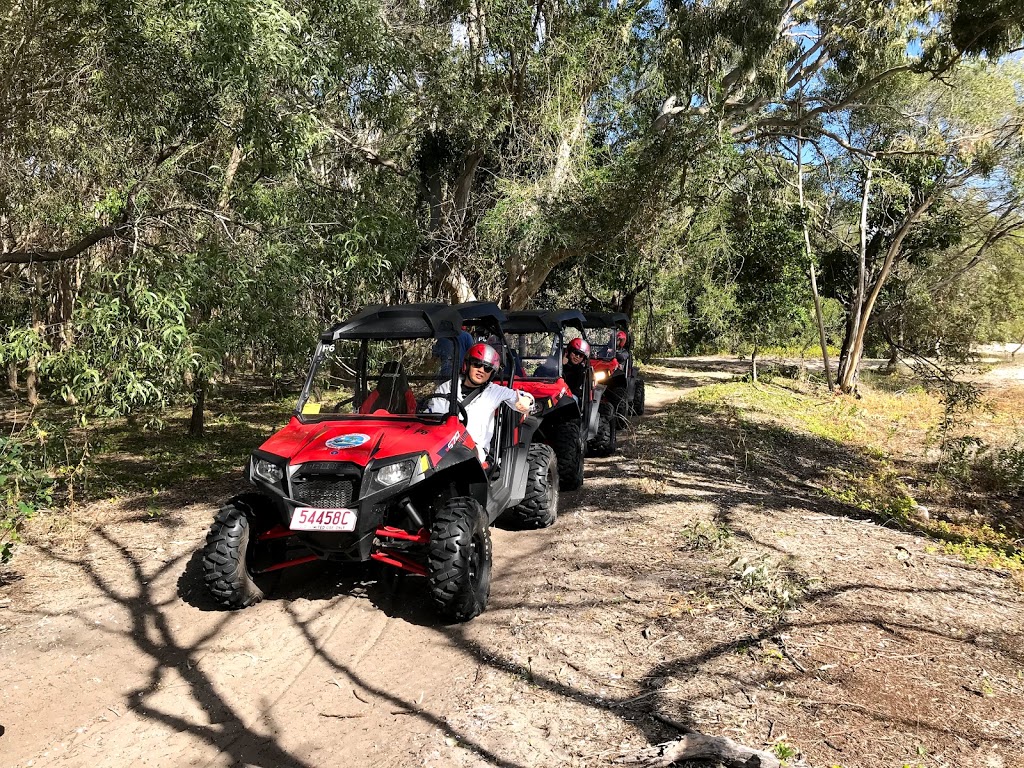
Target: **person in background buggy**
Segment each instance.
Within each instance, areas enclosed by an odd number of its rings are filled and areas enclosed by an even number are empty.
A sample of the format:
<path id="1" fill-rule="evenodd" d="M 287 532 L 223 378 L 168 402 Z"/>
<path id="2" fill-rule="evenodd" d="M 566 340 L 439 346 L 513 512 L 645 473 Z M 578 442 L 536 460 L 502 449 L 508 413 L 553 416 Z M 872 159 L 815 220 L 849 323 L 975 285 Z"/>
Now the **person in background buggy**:
<path id="1" fill-rule="evenodd" d="M 450 375 L 454 367 L 460 369 L 469 349 L 473 344 L 473 336 L 463 327 L 454 343 L 449 339 L 442 338 L 437 340 L 432 351 L 433 356 L 442 360 L 439 370 L 441 376 L 446 377 Z"/>
<path id="2" fill-rule="evenodd" d="M 580 336 L 569 341 L 562 361 L 563 366 L 562 372 L 564 380 L 572 392 L 578 399 L 582 400 L 585 378 L 590 375 L 589 361 L 590 351 L 590 344 Z"/>
<path id="3" fill-rule="evenodd" d="M 625 365 L 628 355 L 628 334 L 624 331 L 620 330 L 616 332 L 615 351 L 615 358 L 620 364 Z"/>
<path id="4" fill-rule="evenodd" d="M 484 343 L 478 343 L 469 348 L 458 384 L 457 396 L 466 413 L 466 428 L 476 445 L 482 462 L 486 460 L 486 452 L 494 432 L 496 409 L 505 403 L 524 414 L 529 414 L 532 398 L 510 388 L 489 381 L 500 366 L 500 356 L 494 348 Z M 448 399 L 443 396 L 450 392 L 450 382 L 446 381 L 439 385 L 426 405 L 426 411 L 436 413 L 448 412 Z"/>

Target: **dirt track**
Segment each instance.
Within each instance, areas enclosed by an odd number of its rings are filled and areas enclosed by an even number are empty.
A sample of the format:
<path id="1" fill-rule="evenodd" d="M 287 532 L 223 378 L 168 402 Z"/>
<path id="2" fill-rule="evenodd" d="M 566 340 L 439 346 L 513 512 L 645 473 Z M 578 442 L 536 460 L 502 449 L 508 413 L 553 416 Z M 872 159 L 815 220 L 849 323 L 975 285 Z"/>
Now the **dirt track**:
<path id="1" fill-rule="evenodd" d="M 0 589 L 0 765 L 200 765 L 307 766 L 342 765 L 506 766 L 607 765 L 619 755 L 673 737 L 673 730 L 650 716 L 653 711 L 761 746 L 786 735 L 805 749 L 811 765 L 884 766 L 925 748 L 931 765 L 1013 766 L 1024 742 L 1017 715 L 1024 707 L 1019 641 L 1024 605 L 1002 577 L 927 555 L 920 539 L 834 516 L 781 489 L 753 489 L 716 470 L 713 458 L 690 460 L 694 473 L 651 479 L 642 450 L 633 443 L 617 458 L 588 462 L 585 490 L 562 496 L 561 518 L 554 528 L 531 533 L 494 530 L 495 570 L 489 611 L 466 626 L 436 625 L 418 578 L 363 585 L 350 573 L 313 567 L 291 574 L 273 599 L 236 614 L 217 611 L 203 592 L 196 555 L 211 516 L 209 498 L 222 499 L 231 488 L 203 489 L 203 497 L 152 516 L 142 503 L 111 504 L 83 550 L 70 555 L 24 547 L 15 565 L 25 577 Z M 717 596 L 712 585 L 727 578 L 730 558 L 681 551 L 678 530 L 706 514 L 728 521 L 744 546 L 770 550 L 809 585 L 807 603 L 779 627 Z M 669 371 L 647 392 L 653 419 L 694 380 Z M 901 559 L 903 550 L 915 558 L 913 570 Z"/>
<path id="2" fill-rule="evenodd" d="M 314 565 L 290 572 L 272 599 L 244 612 L 221 613 L 204 594 L 197 554 L 212 512 L 205 500 L 153 518 L 139 510 L 111 513 L 113 519 L 90 537 L 84 554 L 64 555 L 35 548 L 22 549 L 18 562 L 26 577 L 7 587 L 9 604 L 0 603 L 0 677 L 4 682 L 0 699 L 0 758 L 3 765 L 206 765 L 315 766 L 373 759 L 375 765 L 403 765 L 419 759 L 449 765 L 439 751 L 470 746 L 495 765 L 509 764 L 445 721 L 456 704 L 480 681 L 481 669 L 502 656 L 494 638 L 509 622 L 523 593 L 544 582 L 554 539 L 572 535 L 572 507 L 598 493 L 594 481 L 585 492 L 563 495 L 563 524 L 537 533 L 494 530 L 495 570 L 489 611 L 469 626 L 437 625 L 419 580 L 398 578 L 388 583 L 361 583 L 359 574 Z M 648 398 L 654 409 L 674 392 L 654 388 Z M 589 462 L 588 475 L 599 473 L 602 462 Z"/>

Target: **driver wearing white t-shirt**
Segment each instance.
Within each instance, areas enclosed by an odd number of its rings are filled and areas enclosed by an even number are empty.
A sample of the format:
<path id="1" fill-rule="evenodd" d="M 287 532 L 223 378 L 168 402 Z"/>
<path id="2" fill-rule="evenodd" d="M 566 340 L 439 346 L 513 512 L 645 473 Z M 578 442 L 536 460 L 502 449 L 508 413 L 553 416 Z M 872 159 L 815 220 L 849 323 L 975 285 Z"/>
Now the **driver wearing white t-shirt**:
<path id="1" fill-rule="evenodd" d="M 459 403 L 464 403 L 467 418 L 466 429 L 476 444 L 480 459 L 484 462 L 493 435 L 497 408 L 506 403 L 525 415 L 530 409 L 530 398 L 510 388 L 490 382 L 490 378 L 500 365 L 499 355 L 493 347 L 483 343 L 476 343 L 466 353 L 464 372 L 458 381 L 457 395 Z M 442 382 L 426 405 L 426 411 L 434 413 L 446 413 L 448 409 L 448 399 L 440 396 L 450 393 L 451 382 Z"/>

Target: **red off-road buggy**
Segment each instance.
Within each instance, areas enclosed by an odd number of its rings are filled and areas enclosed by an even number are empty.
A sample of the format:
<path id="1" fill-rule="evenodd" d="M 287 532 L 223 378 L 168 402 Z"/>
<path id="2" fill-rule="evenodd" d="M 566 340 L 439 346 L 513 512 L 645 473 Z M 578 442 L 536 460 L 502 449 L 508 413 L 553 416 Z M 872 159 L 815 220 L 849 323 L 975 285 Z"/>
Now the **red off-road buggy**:
<path id="1" fill-rule="evenodd" d="M 553 311 L 511 311 L 503 326 L 515 359 L 517 386 L 533 395 L 536 402 L 533 412 L 542 420 L 537 432 L 537 439 L 551 446 L 556 454 L 561 490 L 576 490 L 582 485 L 584 477 L 584 451 L 608 432 L 607 420 L 601 410 L 602 387 L 595 387 L 591 375 L 584 376 L 580 397 L 575 396 L 563 375 L 563 353 L 572 339 L 583 335 L 584 317 L 578 310 L 557 310 Z"/>
<path id="2" fill-rule="evenodd" d="M 283 568 L 317 560 L 382 563 L 427 578 L 435 607 L 447 620 L 469 620 L 485 609 L 489 593 L 492 555 L 489 525 L 502 515 L 521 526 L 550 524 L 555 518 L 558 497 L 556 460 L 550 448 L 531 441 L 539 421 L 504 405 L 498 410 L 492 444 L 478 447 L 465 429 L 466 411 L 455 394 L 434 395 L 441 382 L 448 381 L 454 394 L 461 365 L 460 333 L 488 339 L 506 360 L 511 358 L 500 327 L 505 315 L 492 303 L 453 308 L 439 303 L 390 307 L 372 307 L 323 332 L 295 413 L 289 424 L 253 452 L 246 471 L 255 491 L 231 499 L 216 516 L 203 553 L 204 577 L 212 595 L 226 607 L 243 608 L 263 599 L 262 583 Z M 513 382 L 510 365 L 504 383 Z"/>
<path id="3" fill-rule="evenodd" d="M 595 373 L 595 380 L 606 387 L 605 399 L 618 416 L 619 426 L 624 426 L 630 417 L 643 415 L 645 407 L 645 384 L 634 364 L 632 353 L 632 338 L 628 330 L 629 319 L 626 314 L 614 312 L 585 312 L 585 324 L 591 344 L 591 365 Z M 620 348 L 617 341 L 624 336 L 625 346 Z"/>

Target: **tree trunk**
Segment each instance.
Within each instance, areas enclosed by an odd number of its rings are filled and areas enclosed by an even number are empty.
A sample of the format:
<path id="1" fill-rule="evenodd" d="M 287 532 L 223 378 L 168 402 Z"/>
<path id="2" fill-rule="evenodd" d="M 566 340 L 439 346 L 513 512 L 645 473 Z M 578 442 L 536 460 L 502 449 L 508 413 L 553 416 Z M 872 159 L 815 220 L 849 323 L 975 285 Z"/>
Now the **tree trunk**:
<path id="1" fill-rule="evenodd" d="M 518 254 L 506 258 L 506 285 L 502 301 L 503 306 L 508 309 L 516 310 L 525 308 L 533 298 L 554 267 L 571 256 L 570 252 L 561 249 L 540 254 L 532 258 Z"/>
<path id="2" fill-rule="evenodd" d="M 16 395 L 18 391 L 18 372 L 17 365 L 13 360 L 7 363 L 7 385 L 9 390 Z"/>
<path id="3" fill-rule="evenodd" d="M 206 389 L 206 384 L 205 380 L 201 380 L 198 387 L 194 392 L 194 402 L 189 423 L 188 436 L 194 438 L 200 438 L 204 436 L 204 412 Z"/>
<path id="4" fill-rule="evenodd" d="M 827 386 L 830 392 L 833 388 L 830 359 L 827 343 L 820 298 L 817 285 L 815 269 L 814 264 L 811 262 L 809 272 L 818 329 Z"/>
<path id="5" fill-rule="evenodd" d="M 756 360 L 758 349 L 756 345 L 755 345 L 751 355 L 751 373 L 752 383 L 758 383 L 758 376 Z"/>
<path id="6" fill-rule="evenodd" d="M 26 384 L 27 400 L 30 406 L 36 407 L 40 401 L 38 391 L 38 370 L 39 357 L 37 353 L 32 353 L 27 361 Z M 38 295 L 32 303 L 32 327 L 40 339 L 45 329 L 39 305 Z M 37 294 L 41 294 L 41 279 L 37 276 L 36 280 Z"/>
<path id="7" fill-rule="evenodd" d="M 51 274 L 51 309 L 48 320 L 49 324 L 60 329 L 59 341 L 61 350 L 66 350 L 74 345 L 74 330 L 72 322 L 72 315 L 81 285 L 81 265 L 79 260 L 58 264 Z"/>
<path id="8" fill-rule="evenodd" d="M 33 355 L 29 358 L 26 373 L 26 386 L 27 400 L 30 406 L 34 407 L 39 405 L 38 384 L 37 372 L 36 368 L 37 364 L 37 357 Z"/>
<path id="9" fill-rule="evenodd" d="M 886 365 L 886 373 L 892 373 L 896 372 L 900 357 L 900 350 L 902 349 L 904 340 L 904 326 L 902 314 L 898 314 L 895 320 L 897 326 L 896 331 L 896 339 L 893 339 L 890 335 L 886 334 L 886 338 L 890 345 L 890 355 Z"/>
<path id="10" fill-rule="evenodd" d="M 825 375 L 828 389 L 832 391 L 832 382 L 831 369 L 820 299 L 817 285 L 815 268 L 812 256 L 806 212 L 803 179 L 802 148 L 802 132 L 798 130 L 797 147 L 797 179 L 800 207 L 805 214 L 803 218 L 803 232 L 805 248 L 805 253 L 809 266 L 809 275 L 817 322 Z M 803 102 L 803 92 L 801 89 L 800 100 L 797 108 L 802 112 Z"/>
<path id="11" fill-rule="evenodd" d="M 866 288 L 867 254 L 867 213 L 870 197 L 872 170 L 870 166 L 865 165 L 865 176 L 862 195 L 859 227 L 860 241 L 857 284 L 851 313 L 847 325 L 847 332 L 843 347 L 837 384 L 842 392 L 848 393 L 852 390 L 857 368 L 859 364 L 859 355 L 855 348 L 855 340 L 861 336 L 861 329 L 866 320 L 863 313 Z"/>
<path id="12" fill-rule="evenodd" d="M 841 387 L 845 393 L 852 391 L 857 377 L 862 356 L 867 325 L 882 288 L 891 270 L 893 264 L 912 225 L 927 211 L 934 199 L 933 195 L 924 199 L 914 210 L 910 212 L 897 231 L 892 242 L 887 249 L 885 260 L 861 311 L 856 333 L 850 348 L 850 355 L 847 361 L 847 368 Z"/>

